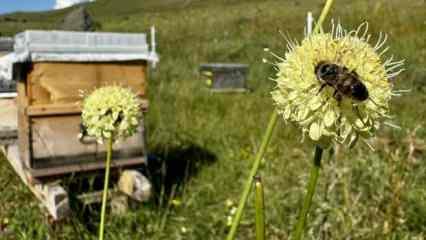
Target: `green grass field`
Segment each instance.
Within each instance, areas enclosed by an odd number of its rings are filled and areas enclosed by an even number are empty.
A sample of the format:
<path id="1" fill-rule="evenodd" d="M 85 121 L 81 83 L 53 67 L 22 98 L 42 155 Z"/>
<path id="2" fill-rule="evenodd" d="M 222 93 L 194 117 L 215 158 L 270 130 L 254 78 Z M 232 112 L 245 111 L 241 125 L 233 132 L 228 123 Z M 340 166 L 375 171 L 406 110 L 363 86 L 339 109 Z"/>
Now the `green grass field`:
<path id="1" fill-rule="evenodd" d="M 253 158 L 273 108 L 270 92 L 274 84 L 269 78 L 275 73 L 270 65 L 262 63 L 262 58 L 269 56 L 262 51 L 266 46 L 279 55 L 284 55 L 286 42 L 277 31 L 283 31 L 300 40 L 303 36 L 304 21 L 307 10 L 318 16 L 323 1 L 293 1 L 265 0 L 260 1 L 226 0 L 191 1 L 177 0 L 148 1 L 144 4 L 129 0 L 123 1 L 99 0 L 87 6 L 104 31 L 133 32 L 147 32 L 152 24 L 158 29 L 158 49 L 161 59 L 158 67 L 150 72 L 149 81 L 150 109 L 145 118 L 148 145 L 151 155 L 156 157 L 151 161 L 151 179 L 157 187 L 153 200 L 136 208 L 123 216 L 107 216 L 107 239 L 224 239 L 229 228 L 227 220 L 239 198 Z M 421 0 L 358 1 L 336 0 L 330 15 L 351 30 L 367 19 L 376 39 L 380 30 L 389 34 L 389 55 L 406 59 L 406 71 L 396 79 L 396 89 L 412 89 L 408 94 L 392 99 L 393 122 L 401 127 L 400 131 L 385 126 L 379 134 L 379 140 L 372 140 L 377 151 L 373 152 L 362 143 L 352 150 L 342 149 L 335 158 L 326 153 L 313 208 L 308 221 L 306 239 L 426 239 L 426 153 L 420 148 L 425 145 L 426 133 L 423 122 L 426 117 L 426 3 Z M 309 142 L 301 143 L 300 132 L 293 126 L 280 121 L 264 160 L 260 173 L 265 185 L 267 232 L 267 239 L 287 239 L 295 221 L 302 199 L 314 148 Z M 4 158 L 0 158 L 0 222 L 14 233 L 4 239 L 97 239 L 98 208 L 76 209 L 73 217 L 55 225 L 49 225 L 35 198 L 20 181 Z M 206 62 L 238 62 L 250 64 L 248 84 L 252 91 L 245 94 L 211 94 L 197 71 L 199 64 Z M 0 33 L 11 34 L 29 28 L 53 28 L 67 10 L 40 14 L 19 13 L 7 16 L 15 21 L 0 21 Z M 250 198 L 237 239 L 254 239 L 254 199 Z M 181 204 L 167 204 L 170 195 Z"/>

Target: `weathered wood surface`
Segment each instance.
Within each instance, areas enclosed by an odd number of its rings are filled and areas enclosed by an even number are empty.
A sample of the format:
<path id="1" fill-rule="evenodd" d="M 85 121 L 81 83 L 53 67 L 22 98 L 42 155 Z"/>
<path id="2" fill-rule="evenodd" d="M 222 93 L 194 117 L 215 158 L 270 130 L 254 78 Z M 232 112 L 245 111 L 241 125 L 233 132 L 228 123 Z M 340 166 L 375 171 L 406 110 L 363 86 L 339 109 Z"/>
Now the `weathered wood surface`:
<path id="1" fill-rule="evenodd" d="M 84 193 L 77 196 L 78 199 L 84 204 L 89 205 L 94 203 L 98 203 L 102 201 L 102 199 L 103 191 L 91 191 L 93 192 Z M 107 199 L 111 199 L 112 197 L 113 196 L 118 194 L 118 190 L 114 189 L 110 189 L 108 190 Z"/>
<path id="2" fill-rule="evenodd" d="M 30 139 L 31 141 L 30 134 L 30 123 L 29 118 L 27 114 L 27 108 L 29 103 L 28 99 L 26 81 L 26 76 L 25 76 L 28 65 L 22 64 L 14 66 L 14 72 L 16 76 L 17 84 L 17 111 L 18 119 L 17 117 L 18 129 L 18 142 L 19 156 L 22 164 L 26 167 L 30 166 Z"/>
<path id="3" fill-rule="evenodd" d="M 86 164 L 90 164 L 94 162 L 101 162 L 102 164 L 95 164 L 96 167 L 103 167 L 105 156 L 105 146 L 96 142 L 93 138 L 87 137 L 79 139 L 81 119 L 80 115 L 68 115 L 64 116 L 36 117 L 31 118 L 31 130 L 32 144 L 31 142 L 32 156 L 31 169 L 54 168 L 75 165 L 81 165 L 75 169 L 83 170 Z M 140 159 L 136 161 L 144 162 L 145 151 L 144 146 L 143 128 L 141 126 L 138 133 L 131 137 L 114 144 L 113 163 L 127 160 L 128 159 Z"/>
<path id="4" fill-rule="evenodd" d="M 28 111 L 27 109 L 28 116 L 34 117 L 37 116 L 64 115 L 80 114 L 82 110 L 81 104 L 77 103 L 73 104 L 67 103 L 57 103 L 55 104 L 48 104 L 32 105 L 28 106 Z M 148 100 L 144 99 L 142 100 L 141 101 L 141 105 L 142 111 L 146 111 L 148 108 L 149 104 Z"/>
<path id="5" fill-rule="evenodd" d="M 81 117 L 78 115 L 70 116 L 55 116 L 39 118 L 31 118 L 32 154 L 33 161 L 31 167 L 38 167 L 37 159 L 44 158 L 50 158 L 54 159 L 58 157 L 61 157 L 77 155 L 87 155 L 88 158 L 95 158 L 98 147 L 95 141 L 90 144 L 84 144 L 80 142 L 78 138 L 80 131 Z"/>
<path id="6" fill-rule="evenodd" d="M 4 99 L 0 99 L 0 129 L 4 128 L 17 130 L 17 107 L 15 98 L 6 98 Z"/>
<path id="7" fill-rule="evenodd" d="M 56 176 L 69 173 L 78 172 L 92 171 L 106 168 L 105 167 L 105 161 L 99 161 L 97 162 L 89 162 L 77 163 L 53 167 L 37 169 L 32 168 L 28 170 L 32 177 L 37 178 L 47 177 L 52 176 Z M 122 158 L 118 161 L 113 161 L 110 168 L 121 168 L 136 167 L 141 165 L 146 164 L 146 157 L 138 157 L 134 158 Z"/>
<path id="8" fill-rule="evenodd" d="M 0 100 L 0 145 L 12 145 L 16 143 L 17 139 L 17 113 L 16 100 L 13 98 L 5 98 Z"/>
<path id="9" fill-rule="evenodd" d="M 81 113 L 81 106 L 78 104 L 46 104 L 44 105 L 35 105 L 29 106 L 27 111 L 29 116 L 33 117 L 36 116 L 41 116 L 60 115 L 68 115 L 72 114 L 77 115 Z"/>
<path id="10" fill-rule="evenodd" d="M 117 85 L 125 87 L 130 87 L 134 92 L 140 96 L 145 96 L 146 90 L 146 62 L 142 61 L 134 61 L 136 62 L 110 63 L 64 63 L 60 62 L 50 63 L 33 63 L 27 77 L 28 92 L 30 105 L 48 104 L 57 103 L 68 103 L 72 105 L 81 100 L 84 95 L 89 93 L 99 87 L 109 85 Z"/>

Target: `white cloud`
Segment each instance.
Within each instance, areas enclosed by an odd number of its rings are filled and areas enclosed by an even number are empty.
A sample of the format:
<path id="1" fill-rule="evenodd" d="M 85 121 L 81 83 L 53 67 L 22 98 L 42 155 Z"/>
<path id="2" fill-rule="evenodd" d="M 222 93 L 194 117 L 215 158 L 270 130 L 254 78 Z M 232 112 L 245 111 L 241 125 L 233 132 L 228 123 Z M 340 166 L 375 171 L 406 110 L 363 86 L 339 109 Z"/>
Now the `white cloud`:
<path id="1" fill-rule="evenodd" d="M 67 7 L 80 3 L 87 2 L 92 2 L 96 0 L 56 0 L 56 2 L 54 8 L 55 9 L 59 9 Z"/>

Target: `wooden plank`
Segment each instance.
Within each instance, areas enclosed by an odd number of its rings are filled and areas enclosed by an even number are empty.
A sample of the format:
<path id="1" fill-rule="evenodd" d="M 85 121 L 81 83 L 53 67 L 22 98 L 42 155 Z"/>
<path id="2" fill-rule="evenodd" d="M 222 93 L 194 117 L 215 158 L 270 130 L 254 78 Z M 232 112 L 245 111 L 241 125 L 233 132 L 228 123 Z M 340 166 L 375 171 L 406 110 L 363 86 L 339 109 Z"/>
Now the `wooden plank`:
<path id="1" fill-rule="evenodd" d="M 40 202 L 45 206 L 49 213 L 53 218 L 55 220 L 61 219 L 69 215 L 70 211 L 69 202 L 68 196 L 65 190 L 59 185 L 54 183 L 50 184 L 45 184 L 37 183 L 33 181 L 31 175 L 25 170 L 26 168 L 23 163 L 20 159 L 19 153 L 18 146 L 14 145 L 9 147 L 5 155 L 15 171 L 21 179 L 26 186 L 30 189 Z"/>
<path id="2" fill-rule="evenodd" d="M 65 62 L 34 63 L 32 69 L 28 75 L 28 83 L 29 97 L 31 105 L 36 105 L 54 103 L 64 103 L 73 104 L 82 100 L 83 94 L 87 94 L 99 87 L 110 85 L 117 85 L 125 87 L 129 87 L 137 94 L 141 96 L 145 96 L 146 90 L 146 71 L 147 65 L 146 61 L 133 61 L 131 62 L 85 63 L 63 63 Z"/>
<path id="3" fill-rule="evenodd" d="M 32 105 L 28 106 L 28 111 L 27 109 L 28 116 L 32 117 L 37 116 L 45 116 L 60 115 L 64 115 L 81 114 L 82 108 L 81 104 L 77 103 L 72 104 L 68 103 L 62 103 L 64 104 L 59 103 L 55 103 L 53 104 L 48 104 Z M 148 108 L 149 104 L 148 100 L 144 99 L 141 100 L 141 105 L 142 111 L 146 111 Z"/>
<path id="4" fill-rule="evenodd" d="M 35 116 L 42 116 L 61 115 L 71 115 L 69 114 L 77 115 L 81 113 L 81 106 L 78 104 L 45 104 L 41 105 L 32 105 L 28 107 L 28 115 L 32 117 Z"/>
<path id="5" fill-rule="evenodd" d="M 35 178 L 39 178 L 60 175 L 75 172 L 93 171 L 105 168 L 105 162 L 103 161 L 101 162 L 96 162 L 86 163 L 74 164 L 65 166 L 61 166 L 49 168 L 39 169 L 29 169 L 29 173 Z M 113 161 L 111 165 L 112 168 L 138 166 L 146 164 L 146 157 L 139 157 L 137 158 L 121 159 L 118 161 Z"/>
<path id="6" fill-rule="evenodd" d="M 57 162 L 62 159 L 67 160 L 66 158 L 69 157 L 80 156 L 84 158 L 92 158 L 94 160 L 103 160 L 104 150 L 104 146 L 97 143 L 93 138 L 83 141 L 79 139 L 81 119 L 80 115 L 68 115 L 64 116 L 36 117 L 31 118 L 32 152 L 32 166 L 39 165 L 35 162 L 49 159 Z M 127 154 L 124 153 L 128 151 L 128 156 L 144 154 L 143 141 L 143 129 L 141 125 L 139 129 L 139 133 L 127 139 L 119 141 L 114 144 L 114 152 L 123 152 L 122 156 Z M 62 163 L 65 165 L 68 163 L 64 162 Z"/>
<path id="7" fill-rule="evenodd" d="M 17 137 L 18 133 L 16 127 L 15 129 L 0 127 L 0 145 L 6 145 L 4 146 L 10 145 L 17 144 Z M 1 119 L 1 114 L 0 117 Z"/>
<path id="8" fill-rule="evenodd" d="M 1 98 L 0 101 L 0 145 L 9 145 L 14 144 L 17 140 L 18 131 L 17 122 L 17 109 L 16 102 L 15 98 Z"/>
<path id="9" fill-rule="evenodd" d="M 33 168 L 39 158 L 53 158 L 65 156 L 79 155 L 86 154 L 90 157 L 94 157 L 98 147 L 96 143 L 86 144 L 79 141 L 81 119 L 80 115 L 67 115 L 67 116 L 35 117 L 31 118 L 32 126 L 31 130 L 32 140 L 32 162 L 31 167 Z"/>
<path id="10" fill-rule="evenodd" d="M 26 66 L 23 64 L 19 64 L 14 67 L 14 73 L 17 79 L 17 103 L 18 137 L 19 155 L 21 160 L 25 166 L 29 166 L 31 158 L 30 157 L 30 150 L 31 152 L 30 145 L 30 124 L 29 119 L 27 113 L 28 102 L 25 76 Z"/>
<path id="11" fill-rule="evenodd" d="M 103 191 L 94 191 L 92 192 L 84 193 L 77 196 L 78 199 L 83 202 L 83 204 L 89 205 L 94 203 L 98 203 L 102 201 L 102 199 Z M 116 189 L 109 189 L 108 192 L 107 198 L 110 199 L 115 195 L 120 193 L 119 192 L 117 189 Z"/>

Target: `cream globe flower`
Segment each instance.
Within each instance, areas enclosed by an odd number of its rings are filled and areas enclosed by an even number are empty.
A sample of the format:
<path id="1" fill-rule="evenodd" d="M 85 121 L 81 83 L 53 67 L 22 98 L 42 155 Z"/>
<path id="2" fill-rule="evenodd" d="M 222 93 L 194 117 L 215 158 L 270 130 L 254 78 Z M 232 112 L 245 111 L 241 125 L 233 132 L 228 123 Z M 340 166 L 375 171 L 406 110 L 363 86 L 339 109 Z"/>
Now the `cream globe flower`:
<path id="1" fill-rule="evenodd" d="M 396 71 L 403 63 L 403 61 L 392 62 L 392 58 L 384 62 L 380 58 L 388 49 L 381 50 L 386 40 L 386 36 L 381 34 L 376 45 L 372 46 L 368 42 L 370 37 L 367 33 L 367 23 L 360 26 L 356 31 L 346 32 L 340 25 L 333 27 L 331 33 L 319 33 L 308 36 L 299 44 L 289 41 L 288 46 L 289 50 L 283 58 L 276 56 L 279 60 L 275 65 L 277 69 L 275 81 L 277 85 L 272 94 L 278 111 L 286 121 L 292 122 L 299 126 L 309 138 L 322 146 L 326 146 L 333 141 L 351 144 L 360 138 L 370 138 L 380 126 L 384 119 L 389 118 L 389 104 L 392 94 L 392 84 L 388 79 L 400 73 L 402 69 Z M 334 72 L 329 69 L 334 67 Z"/>
<path id="2" fill-rule="evenodd" d="M 88 135 L 95 137 L 98 141 L 102 141 L 111 137 L 115 140 L 128 137 L 132 135 L 136 132 L 141 118 L 140 103 L 139 99 L 130 89 L 117 86 L 108 86 L 97 89 L 85 98 L 83 102 L 82 121 L 83 125 L 87 128 Z"/>

